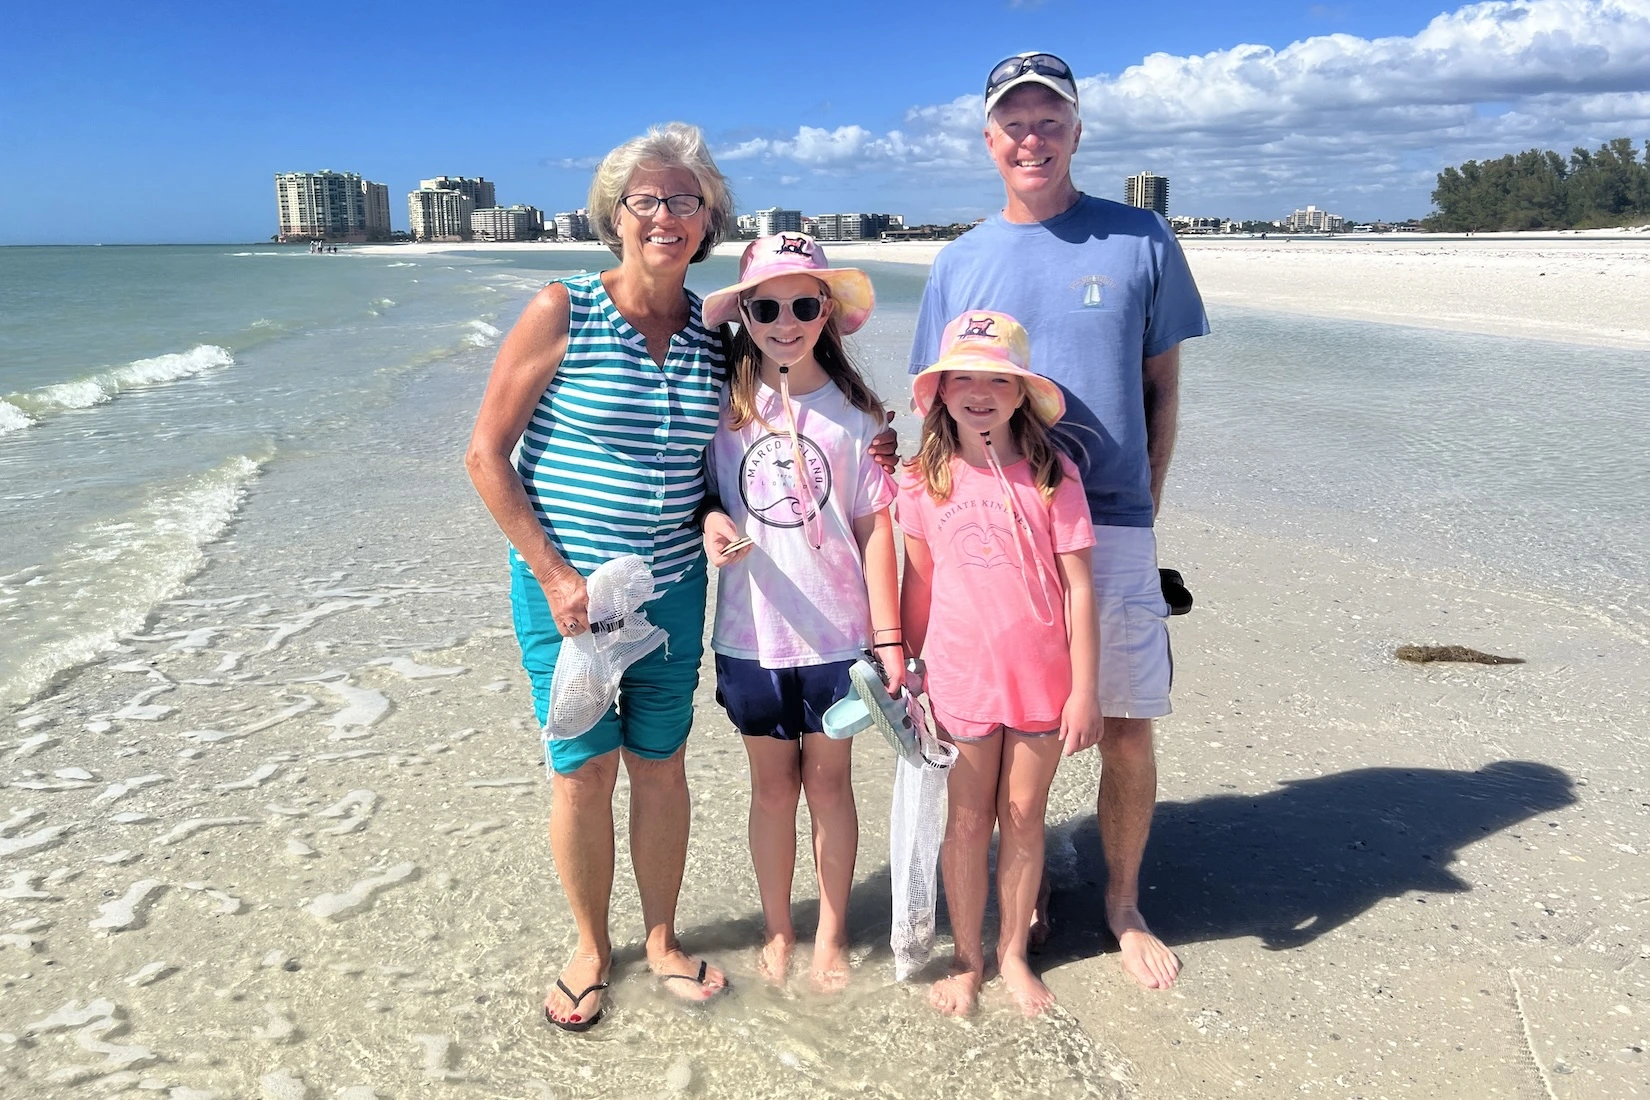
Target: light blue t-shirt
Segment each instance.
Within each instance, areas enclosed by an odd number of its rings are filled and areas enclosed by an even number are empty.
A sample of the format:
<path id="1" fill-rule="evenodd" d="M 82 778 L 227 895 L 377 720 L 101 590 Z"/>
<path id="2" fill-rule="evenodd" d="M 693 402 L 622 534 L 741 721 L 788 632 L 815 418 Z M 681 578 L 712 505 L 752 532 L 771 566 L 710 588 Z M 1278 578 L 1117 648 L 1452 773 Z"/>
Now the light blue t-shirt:
<path id="1" fill-rule="evenodd" d="M 1095 525 L 1150 527 L 1153 520 L 1142 375 L 1143 360 L 1210 331 L 1202 301 L 1179 244 L 1163 219 L 1154 212 L 1084 195 L 1071 209 L 1044 223 L 1014 224 L 997 214 L 942 249 L 934 262 L 922 300 L 909 368 L 914 375 L 937 358 L 942 330 L 955 316 L 974 308 L 1008 313 L 1027 327 L 1034 371 L 1057 382 L 1064 392 L 1068 413 L 1055 431 L 1080 468 Z"/>

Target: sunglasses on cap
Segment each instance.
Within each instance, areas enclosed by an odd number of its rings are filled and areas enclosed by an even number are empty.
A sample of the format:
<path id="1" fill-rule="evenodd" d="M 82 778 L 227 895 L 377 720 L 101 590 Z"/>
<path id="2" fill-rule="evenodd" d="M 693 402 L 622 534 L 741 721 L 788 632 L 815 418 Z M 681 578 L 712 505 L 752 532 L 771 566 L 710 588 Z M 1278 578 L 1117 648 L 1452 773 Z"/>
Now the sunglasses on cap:
<path id="1" fill-rule="evenodd" d="M 1036 53 L 1028 55 L 1010 57 L 997 64 L 987 77 L 985 95 L 988 100 L 1001 88 L 1028 73 L 1034 73 L 1064 83 L 1074 100 L 1076 96 L 1075 80 L 1070 67 L 1059 57 L 1046 53 Z"/>
<path id="2" fill-rule="evenodd" d="M 805 323 L 818 319 L 825 307 L 825 299 L 819 294 L 791 299 L 787 302 L 771 298 L 756 298 L 745 301 L 744 307 L 751 320 L 763 324 L 771 324 L 777 321 L 781 313 L 782 306 L 787 306 L 797 321 Z"/>

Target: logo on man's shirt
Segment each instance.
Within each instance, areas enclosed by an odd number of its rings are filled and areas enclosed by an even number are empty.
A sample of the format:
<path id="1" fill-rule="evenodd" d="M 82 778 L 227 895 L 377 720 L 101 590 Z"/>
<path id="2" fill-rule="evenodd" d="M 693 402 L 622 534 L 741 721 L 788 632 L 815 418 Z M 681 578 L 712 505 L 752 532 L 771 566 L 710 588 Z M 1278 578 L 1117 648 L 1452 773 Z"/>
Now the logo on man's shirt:
<path id="1" fill-rule="evenodd" d="M 831 495 L 831 471 L 822 449 L 805 434 L 799 434 L 800 448 L 793 449 L 790 436 L 769 433 L 759 438 L 747 449 L 740 465 L 739 486 L 741 497 L 749 514 L 768 527 L 801 528 L 807 513 L 823 508 Z M 796 453 L 799 449 L 807 470 L 797 471 Z"/>
<path id="2" fill-rule="evenodd" d="M 1070 289 L 1081 291 L 1081 307 L 1089 309 L 1104 308 L 1106 289 L 1111 288 L 1115 289 L 1118 284 L 1114 279 L 1104 275 L 1087 275 L 1070 283 Z"/>

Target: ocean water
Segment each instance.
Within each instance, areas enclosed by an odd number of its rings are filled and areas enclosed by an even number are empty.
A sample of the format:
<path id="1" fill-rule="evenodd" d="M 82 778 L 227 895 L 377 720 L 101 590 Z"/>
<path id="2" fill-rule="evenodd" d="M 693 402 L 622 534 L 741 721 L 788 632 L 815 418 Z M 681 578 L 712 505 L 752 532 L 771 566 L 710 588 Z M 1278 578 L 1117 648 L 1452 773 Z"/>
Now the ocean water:
<path id="1" fill-rule="evenodd" d="M 422 256 L 310 255 L 301 247 L 0 248 L 0 701 L 19 705 L 58 675 L 109 650 L 188 580 L 274 463 L 315 452 L 350 454 L 352 441 L 419 430 L 382 421 L 397 397 L 440 372 L 483 370 L 524 301 L 551 275 L 610 263 L 605 252 L 579 251 Z M 1186 345 L 1180 442 L 1168 491 L 1175 506 L 1235 523 L 1436 565 L 1481 570 L 1487 585 L 1550 587 L 1650 639 L 1650 432 L 1650 354 L 1219 308 L 1213 336 Z M 904 412 L 905 359 L 925 271 L 908 265 L 870 264 L 880 308 L 853 344 L 875 387 Z M 735 261 L 717 256 L 693 269 L 689 284 L 702 293 L 732 280 Z M 908 449 L 916 423 L 908 414 L 898 421 Z M 473 385 L 459 400 L 466 416 L 480 395 Z"/>

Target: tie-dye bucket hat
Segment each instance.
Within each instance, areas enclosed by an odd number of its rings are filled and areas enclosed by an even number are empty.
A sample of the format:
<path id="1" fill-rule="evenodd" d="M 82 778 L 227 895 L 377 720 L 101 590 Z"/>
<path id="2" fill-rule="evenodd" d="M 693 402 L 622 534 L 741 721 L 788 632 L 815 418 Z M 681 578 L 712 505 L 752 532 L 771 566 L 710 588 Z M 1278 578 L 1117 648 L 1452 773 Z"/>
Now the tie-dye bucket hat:
<path id="1" fill-rule="evenodd" d="M 947 325 L 942 335 L 939 358 L 913 379 L 913 403 L 919 415 L 926 416 L 936 399 L 943 374 L 948 371 L 1005 374 L 1021 379 L 1029 396 L 1029 403 L 1044 424 L 1052 426 L 1065 415 L 1065 402 L 1062 392 L 1055 383 L 1031 370 L 1029 337 L 1024 327 L 1010 315 L 978 309 L 962 314 Z"/>
<path id="2" fill-rule="evenodd" d="M 830 268 L 824 249 L 809 235 L 798 233 L 778 233 L 753 241 L 741 256 L 738 283 L 713 292 L 704 299 L 701 316 L 707 327 L 740 320 L 740 300 L 745 293 L 767 280 L 794 274 L 808 274 L 827 286 L 840 330 L 843 334 L 853 333 L 864 325 L 875 305 L 874 291 L 867 274 L 855 268 Z"/>

